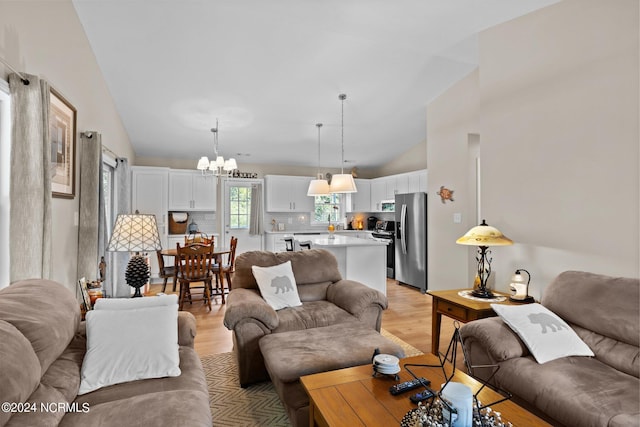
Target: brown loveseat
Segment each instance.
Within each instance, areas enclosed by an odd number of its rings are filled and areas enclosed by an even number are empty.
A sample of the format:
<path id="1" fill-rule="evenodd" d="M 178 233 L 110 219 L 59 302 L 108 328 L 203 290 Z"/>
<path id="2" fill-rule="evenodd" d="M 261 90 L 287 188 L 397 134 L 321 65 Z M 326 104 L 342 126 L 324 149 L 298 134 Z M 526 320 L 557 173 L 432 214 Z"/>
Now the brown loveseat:
<path id="1" fill-rule="evenodd" d="M 479 320 L 464 325 L 460 331 L 472 365 L 497 364 L 501 367 L 495 375 L 493 384 L 512 393 L 517 402 L 546 417 L 556 426 L 640 426 L 640 283 L 639 279 L 617 278 L 583 272 L 569 271 L 561 274 L 545 289 L 541 303 L 568 323 L 593 352 L 595 357 L 566 357 L 538 364 L 515 333 L 497 317 Z M 491 370 L 475 368 L 474 374 L 485 379 Z"/>
<path id="2" fill-rule="evenodd" d="M 81 368 L 86 349 L 86 338 L 77 300 L 73 294 L 61 284 L 49 280 L 33 279 L 19 282 L 0 290 L 0 401 L 5 405 L 0 413 L 0 426 L 102 426 L 212 426 L 208 390 L 201 362 L 193 348 L 195 333 L 195 319 L 190 313 L 178 312 L 178 339 L 181 375 L 177 377 L 140 380 L 108 386 L 78 397 Z"/>
<path id="3" fill-rule="evenodd" d="M 224 321 L 225 326 L 233 331 L 234 347 L 238 361 L 239 379 L 241 386 L 270 379 L 259 346 L 260 339 L 267 335 L 329 326 L 354 324 L 358 328 L 363 325 L 376 331 L 380 331 L 382 311 L 387 308 L 387 299 L 383 294 L 358 282 L 342 279 L 335 256 L 326 250 L 313 249 L 301 251 L 276 253 L 261 251 L 254 251 L 241 254 L 236 260 L 236 269 L 233 281 L 233 289 L 228 296 Z M 290 260 L 302 306 L 284 309 L 276 311 L 262 298 L 251 269 L 253 265 L 265 267 L 281 264 Z"/>

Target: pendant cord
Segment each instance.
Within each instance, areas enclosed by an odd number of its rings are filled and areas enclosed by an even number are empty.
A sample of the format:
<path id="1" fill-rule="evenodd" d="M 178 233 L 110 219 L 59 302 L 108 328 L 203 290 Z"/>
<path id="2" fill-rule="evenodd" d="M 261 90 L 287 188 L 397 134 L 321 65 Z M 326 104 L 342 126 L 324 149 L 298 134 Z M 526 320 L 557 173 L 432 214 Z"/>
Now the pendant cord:
<path id="1" fill-rule="evenodd" d="M 341 166 L 341 173 L 344 174 L 344 101 L 346 98 L 346 94 L 341 94 L 340 93 L 339 98 L 342 102 L 341 115 L 341 161 L 342 159 Z"/>
<path id="2" fill-rule="evenodd" d="M 317 172 L 316 176 L 318 177 L 320 174 L 320 169 L 321 163 L 320 165 L 321 157 L 320 153 L 321 145 L 320 130 L 323 125 L 322 123 L 317 123 L 316 125 L 318 129 L 318 163 Z"/>

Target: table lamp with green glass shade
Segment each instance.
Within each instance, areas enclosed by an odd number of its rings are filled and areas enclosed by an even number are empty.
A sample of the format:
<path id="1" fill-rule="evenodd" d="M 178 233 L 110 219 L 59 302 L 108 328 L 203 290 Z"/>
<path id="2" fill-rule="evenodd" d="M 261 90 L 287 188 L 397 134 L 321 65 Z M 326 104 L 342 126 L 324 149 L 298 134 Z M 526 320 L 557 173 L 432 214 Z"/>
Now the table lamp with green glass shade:
<path id="1" fill-rule="evenodd" d="M 477 277 L 479 281 L 479 285 L 475 287 L 471 295 L 478 298 L 490 299 L 495 297 L 487 287 L 487 281 L 491 273 L 491 251 L 487 249 L 491 246 L 501 246 L 512 245 L 513 241 L 505 236 L 496 227 L 489 226 L 484 219 L 481 224 L 472 228 L 455 242 L 458 244 L 465 245 L 478 246 L 478 253 L 476 257 L 477 263 Z"/>
<path id="2" fill-rule="evenodd" d="M 127 284 L 135 289 L 134 297 L 142 297 L 140 290 L 147 283 L 150 276 L 149 266 L 145 257 L 140 252 L 154 251 L 162 249 L 155 215 L 149 214 L 140 214 L 137 210 L 135 214 L 118 214 L 115 225 L 107 247 L 107 251 L 124 252 L 135 252 L 130 259 L 125 274 L 125 279 Z"/>

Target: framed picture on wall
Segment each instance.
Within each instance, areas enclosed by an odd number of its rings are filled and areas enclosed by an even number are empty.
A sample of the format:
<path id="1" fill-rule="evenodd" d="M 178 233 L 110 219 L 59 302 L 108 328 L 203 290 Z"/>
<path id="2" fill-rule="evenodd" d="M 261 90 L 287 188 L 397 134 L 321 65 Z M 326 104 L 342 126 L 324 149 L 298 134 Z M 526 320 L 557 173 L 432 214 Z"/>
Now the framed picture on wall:
<path id="1" fill-rule="evenodd" d="M 50 170 L 51 176 L 52 196 L 63 198 L 75 198 L 75 192 L 76 121 L 76 109 L 57 92 L 51 87 L 50 94 L 49 123 L 50 137 L 51 161 Z"/>
<path id="2" fill-rule="evenodd" d="M 84 305 L 85 311 L 89 312 L 92 308 L 90 297 L 88 293 L 87 282 L 84 276 L 82 278 L 78 280 L 78 286 L 80 290 L 82 298 L 82 301 Z"/>

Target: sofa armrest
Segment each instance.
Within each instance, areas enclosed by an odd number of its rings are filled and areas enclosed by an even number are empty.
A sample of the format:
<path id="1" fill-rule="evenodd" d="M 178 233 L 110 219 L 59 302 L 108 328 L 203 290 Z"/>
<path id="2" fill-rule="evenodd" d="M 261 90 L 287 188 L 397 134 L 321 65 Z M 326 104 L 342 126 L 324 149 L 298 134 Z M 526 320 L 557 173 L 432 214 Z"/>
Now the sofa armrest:
<path id="1" fill-rule="evenodd" d="M 327 290 L 327 300 L 341 308 L 358 317 L 358 315 L 371 306 L 376 305 L 382 310 L 386 309 L 388 305 L 388 300 L 382 293 L 374 289 L 370 288 L 359 282 L 345 279 L 330 284 Z"/>
<path id="2" fill-rule="evenodd" d="M 191 313 L 184 311 L 178 311 L 178 345 L 183 346 L 193 347 L 196 334 L 196 321 L 195 317 Z"/>
<path id="3" fill-rule="evenodd" d="M 502 362 L 509 359 L 526 356 L 530 353 L 527 348 L 511 328 L 507 325 L 498 317 L 492 317 L 478 320 L 467 323 L 460 328 L 460 333 L 468 356 L 472 365 Z"/>
<path id="4" fill-rule="evenodd" d="M 242 288 L 236 288 L 231 291 L 227 297 L 225 314 L 224 319 L 224 325 L 230 330 L 234 330 L 237 324 L 245 319 L 252 318 L 262 323 L 270 330 L 275 329 L 279 323 L 279 319 L 276 312 L 262 297 L 257 290 Z"/>

